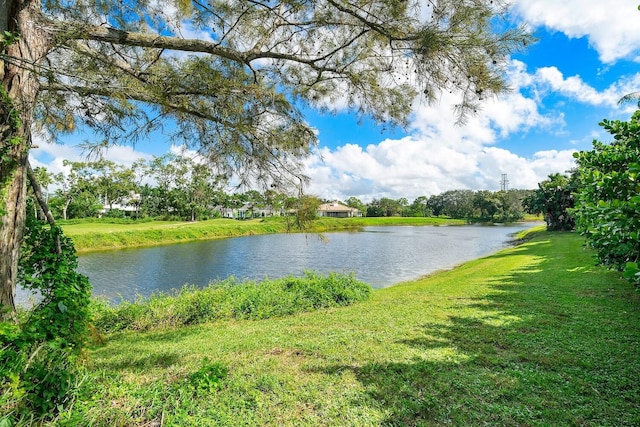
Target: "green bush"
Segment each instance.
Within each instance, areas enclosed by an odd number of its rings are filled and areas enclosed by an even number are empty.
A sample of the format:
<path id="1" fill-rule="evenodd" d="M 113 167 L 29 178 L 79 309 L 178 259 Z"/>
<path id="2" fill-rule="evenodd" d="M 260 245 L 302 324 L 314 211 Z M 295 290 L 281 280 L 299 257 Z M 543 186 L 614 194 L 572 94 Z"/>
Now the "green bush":
<path id="1" fill-rule="evenodd" d="M 522 203 L 527 213 L 534 214 L 543 214 L 547 227 L 547 231 L 572 231 L 575 227 L 575 220 L 572 210 L 575 204 L 574 193 L 576 190 L 576 179 L 574 174 L 569 176 L 556 173 L 549 175 L 547 179 L 538 184 L 538 189 L 523 199 Z"/>
<path id="2" fill-rule="evenodd" d="M 96 217 L 88 217 L 55 221 L 61 225 L 71 225 L 93 223 L 116 224 L 131 224 L 146 223 L 155 221 L 155 219 L 147 217 L 143 218 L 132 218 L 114 214 L 114 216 L 106 215 L 100 218 Z"/>
<path id="3" fill-rule="evenodd" d="M 580 183 L 575 213 L 577 217 L 578 229 L 585 235 L 590 246 L 596 249 L 599 263 L 625 272 L 626 277 L 640 287 L 640 275 L 638 268 L 640 256 L 640 109 L 633 114 L 630 122 L 604 120 L 599 124 L 615 138 L 610 144 L 593 141 L 593 150 L 576 153 Z"/>
<path id="4" fill-rule="evenodd" d="M 27 227 L 24 245 L 22 249 L 18 279 L 23 287 L 36 291 L 42 299 L 31 311 L 21 313 L 18 323 L 1 322 L 0 328 L 0 425 L 29 424 L 52 417 L 67 407 L 74 399 L 76 385 L 80 379 L 78 360 L 81 356 L 88 337 L 88 307 L 91 290 L 88 279 L 76 272 L 77 260 L 71 240 L 63 236 L 60 228 L 30 220 Z"/>
<path id="5" fill-rule="evenodd" d="M 289 277 L 259 282 L 252 281 L 238 282 L 233 277 L 213 284 L 201 289 L 190 284 L 170 294 L 158 293 L 146 298 L 140 298 L 133 302 L 124 302 L 112 308 L 104 302 L 95 302 L 92 307 L 95 326 L 106 333 L 125 330 L 145 330 L 202 323 L 225 319 L 262 319 L 285 316 L 301 312 L 346 305 L 365 300 L 371 295 L 371 286 L 358 280 L 351 274 L 330 273 L 326 277 L 314 272 L 306 272 L 303 277 Z"/>

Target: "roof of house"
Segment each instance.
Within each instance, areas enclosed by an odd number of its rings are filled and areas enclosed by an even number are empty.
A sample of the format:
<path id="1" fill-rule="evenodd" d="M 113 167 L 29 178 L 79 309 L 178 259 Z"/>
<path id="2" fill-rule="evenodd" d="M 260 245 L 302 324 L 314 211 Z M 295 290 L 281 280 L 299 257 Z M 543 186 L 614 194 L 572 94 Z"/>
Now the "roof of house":
<path id="1" fill-rule="evenodd" d="M 338 211 L 343 212 L 354 211 L 358 211 L 358 209 L 349 207 L 337 202 L 333 202 L 329 203 L 326 203 L 319 206 L 318 209 L 320 211 L 334 211 L 334 212 Z"/>

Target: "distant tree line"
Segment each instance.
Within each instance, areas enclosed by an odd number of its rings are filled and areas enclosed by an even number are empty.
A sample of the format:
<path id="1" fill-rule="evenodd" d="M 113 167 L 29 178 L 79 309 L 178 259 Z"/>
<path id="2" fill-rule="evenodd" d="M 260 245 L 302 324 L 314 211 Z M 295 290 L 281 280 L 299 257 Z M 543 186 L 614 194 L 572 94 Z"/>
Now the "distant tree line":
<path id="1" fill-rule="evenodd" d="M 411 203 L 405 198 L 394 199 L 388 198 L 373 199 L 370 203 L 365 204 L 354 198 L 347 199 L 346 205 L 362 210 L 368 217 L 388 217 L 393 216 L 416 217 L 443 216 L 454 218 L 461 218 L 505 222 L 521 220 L 524 216 L 522 200 L 530 194 L 532 190 L 518 190 L 514 189 L 505 191 L 471 190 L 450 190 L 437 195 L 428 196 L 419 196 Z"/>
<path id="2" fill-rule="evenodd" d="M 36 168 L 36 173 L 47 196 L 52 213 L 58 219 L 86 218 L 99 216 L 193 220 L 200 220 L 218 217 L 227 212 L 243 208 L 248 217 L 263 215 L 266 209 L 275 214 L 297 210 L 300 206 L 331 201 L 312 197 L 314 203 L 306 195 L 304 200 L 271 190 L 261 191 L 225 192 L 227 178 L 216 173 L 213 168 L 190 157 L 176 154 L 167 154 L 147 161 L 139 160 L 128 166 L 105 160 L 82 162 L 63 162 L 68 169 L 66 173 L 51 174 L 44 168 Z M 406 198 L 393 199 L 384 197 L 365 203 L 355 197 L 348 198 L 343 203 L 362 212 L 362 216 L 377 217 L 390 217 L 394 216 L 417 217 L 441 216 L 503 222 L 523 219 L 524 208 L 521 201 L 531 194 L 531 190 L 490 191 L 452 190 L 436 195 L 418 197 L 411 202 Z M 32 201 L 34 215 L 39 215 L 37 204 Z"/>
<path id="3" fill-rule="evenodd" d="M 98 216 L 148 218 L 194 220 L 208 219 L 220 215 L 220 207 L 232 209 L 247 205 L 254 211 L 268 205 L 280 208 L 287 204 L 287 196 L 273 191 L 259 192 L 254 190 L 241 193 L 228 193 L 224 191 L 226 177 L 220 175 L 211 167 L 190 157 L 176 154 L 167 154 L 148 161 L 138 160 L 129 167 L 106 160 L 87 162 L 63 162 L 69 168 L 67 173 L 50 174 L 43 168 L 36 168 L 35 172 L 48 196 L 48 203 L 55 217 L 61 219 L 85 218 Z M 50 186 L 55 188 L 51 193 L 47 191 Z"/>

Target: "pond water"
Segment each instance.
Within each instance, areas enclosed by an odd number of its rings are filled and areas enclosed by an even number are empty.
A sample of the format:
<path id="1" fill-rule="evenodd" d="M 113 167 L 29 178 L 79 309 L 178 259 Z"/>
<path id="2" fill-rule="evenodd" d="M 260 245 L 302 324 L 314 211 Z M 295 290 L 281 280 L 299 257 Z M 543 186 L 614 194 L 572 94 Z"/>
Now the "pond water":
<path id="1" fill-rule="evenodd" d="M 274 234 L 195 242 L 147 248 L 92 253 L 79 256 L 79 271 L 88 276 L 93 286 L 93 296 L 102 296 L 113 302 L 133 299 L 138 295 L 147 296 L 156 291 L 169 291 L 187 283 L 203 286 L 214 280 L 233 276 L 238 279 L 253 279 L 276 278 L 291 275 L 300 276 L 306 269 L 326 273 L 330 271 L 354 273 L 357 278 L 377 289 L 422 276 L 438 270 L 451 268 L 460 263 L 487 255 L 507 246 L 512 233 L 531 227 L 531 223 L 520 224 L 485 226 L 476 225 L 460 226 L 409 226 L 365 227 L 361 231 L 324 233 L 322 237 L 312 234 Z M 29 295 L 19 289 L 17 303 L 25 305 Z"/>

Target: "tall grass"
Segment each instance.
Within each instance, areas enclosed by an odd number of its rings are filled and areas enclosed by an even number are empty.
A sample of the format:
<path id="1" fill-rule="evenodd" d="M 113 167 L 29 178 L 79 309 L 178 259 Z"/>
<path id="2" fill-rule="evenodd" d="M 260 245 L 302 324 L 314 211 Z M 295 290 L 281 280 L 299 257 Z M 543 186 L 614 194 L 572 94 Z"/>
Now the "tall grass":
<path id="1" fill-rule="evenodd" d="M 148 298 L 140 298 L 133 302 L 125 302 L 113 307 L 104 302 L 97 301 L 93 306 L 95 327 L 104 332 L 113 332 L 125 330 L 138 330 L 142 331 L 203 323 L 225 319 L 264 319 L 337 306 L 344 306 L 367 299 L 371 293 L 370 286 L 358 280 L 351 274 L 329 273 L 326 277 L 315 272 L 307 271 L 303 277 L 289 277 L 273 280 L 239 282 L 232 277 L 220 282 L 214 282 L 204 288 L 193 286 L 186 286 L 173 293 L 157 293 Z"/>

